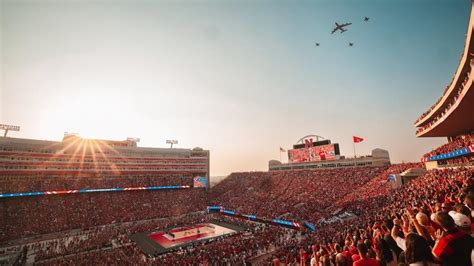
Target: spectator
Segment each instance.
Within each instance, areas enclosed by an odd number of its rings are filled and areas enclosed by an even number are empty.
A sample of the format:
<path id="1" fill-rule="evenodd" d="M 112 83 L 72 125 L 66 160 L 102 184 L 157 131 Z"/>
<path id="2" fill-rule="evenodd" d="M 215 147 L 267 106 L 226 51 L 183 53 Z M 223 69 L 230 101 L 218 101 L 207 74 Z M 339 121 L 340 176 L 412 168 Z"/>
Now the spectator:
<path id="1" fill-rule="evenodd" d="M 383 239 L 379 239 L 377 243 L 378 253 L 377 258 L 380 263 L 381 266 L 397 266 L 397 258 L 395 252 L 391 250 L 387 242 Z"/>
<path id="2" fill-rule="evenodd" d="M 360 259 L 354 262 L 353 265 L 354 266 L 379 266 L 380 264 L 376 259 L 370 258 L 368 256 L 368 249 L 367 245 L 363 243 L 359 243 L 357 246 L 358 251 L 360 256 Z"/>
<path id="3" fill-rule="evenodd" d="M 437 260 L 441 261 L 442 265 L 453 265 L 466 266 L 471 265 L 471 254 L 473 247 L 473 239 L 466 233 L 458 230 L 452 217 L 447 212 L 438 212 L 436 215 L 436 222 L 442 227 L 444 232 L 438 231 L 436 235 L 437 239 L 432 253 Z"/>
<path id="4" fill-rule="evenodd" d="M 406 264 L 410 266 L 428 266 L 432 265 L 432 257 L 430 248 L 427 243 L 426 239 L 414 233 L 412 233 L 407 236 L 406 241 L 406 249 L 404 255 Z"/>

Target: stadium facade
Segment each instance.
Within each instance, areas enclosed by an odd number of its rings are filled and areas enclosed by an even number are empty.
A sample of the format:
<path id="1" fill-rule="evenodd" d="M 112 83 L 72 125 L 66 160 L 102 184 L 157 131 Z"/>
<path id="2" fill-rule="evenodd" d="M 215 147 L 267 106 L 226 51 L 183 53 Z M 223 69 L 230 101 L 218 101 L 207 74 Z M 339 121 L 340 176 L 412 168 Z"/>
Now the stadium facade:
<path id="1" fill-rule="evenodd" d="M 85 139 L 76 135 L 66 134 L 62 141 L 51 141 L 16 138 L 0 138 L 0 177 L 7 178 L 12 181 L 18 178 L 23 179 L 29 178 L 36 179 L 40 176 L 51 177 L 113 177 L 120 176 L 124 177 L 145 176 L 153 177 L 162 176 L 197 177 L 205 177 L 209 185 L 209 151 L 201 148 L 188 149 L 174 148 L 160 148 L 138 147 L 136 139 L 128 139 L 124 141 Z"/>
<path id="2" fill-rule="evenodd" d="M 474 65 L 474 9 L 471 8 L 471 12 L 467 30 L 464 48 L 457 68 L 451 81 L 446 87 L 443 93 L 431 107 L 418 117 L 415 123 L 417 137 L 447 137 L 448 143 L 424 155 L 422 159 L 428 169 L 436 168 L 440 166 L 469 165 L 474 165 L 474 76 L 472 72 Z"/>
<path id="3" fill-rule="evenodd" d="M 320 169 L 342 168 L 357 167 L 381 167 L 390 165 L 390 159 L 388 151 L 381 149 L 373 149 L 371 155 L 362 156 L 351 158 L 347 158 L 340 154 L 339 143 L 331 143 L 331 140 L 327 139 L 320 140 L 322 137 L 315 135 L 310 135 L 302 138 L 295 144 L 293 145 L 293 149 L 288 150 L 288 163 L 282 163 L 281 161 L 273 160 L 269 160 L 269 171 L 284 170 Z M 314 136 L 317 141 L 312 141 Z"/>

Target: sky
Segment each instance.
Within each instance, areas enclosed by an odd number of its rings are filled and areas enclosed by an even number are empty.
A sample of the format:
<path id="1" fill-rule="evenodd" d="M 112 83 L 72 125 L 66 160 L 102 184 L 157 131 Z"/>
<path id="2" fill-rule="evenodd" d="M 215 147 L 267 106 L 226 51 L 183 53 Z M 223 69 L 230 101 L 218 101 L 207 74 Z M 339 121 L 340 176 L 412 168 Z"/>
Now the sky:
<path id="1" fill-rule="evenodd" d="M 267 170 L 269 160 L 280 158 L 279 147 L 289 149 L 302 135 L 317 134 L 340 144 L 342 155 L 353 156 L 352 135 L 362 136 L 365 140 L 356 146 L 358 155 L 370 154 L 373 148 L 389 150 L 392 162 L 418 161 L 424 153 L 446 142 L 446 138 L 416 138 L 413 122 L 438 99 L 453 77 L 463 49 L 469 18 L 470 0 L 396 0 L 231 1 L 182 1 L 104 0 L 100 1 L 58 0 L 0 0 L 0 122 L 22 126 L 20 132 L 11 132 L 8 136 L 61 141 L 64 132 L 75 132 L 84 137 L 120 140 L 130 137 L 141 138 L 140 147 L 166 147 L 166 139 L 177 139 L 181 148 L 202 147 L 211 151 L 211 175 L 226 175 L 235 171 Z M 335 23 L 353 22 L 345 33 L 329 34 Z M 362 20 L 365 16 L 371 17 L 367 23 Z M 284 162 L 287 154 L 281 154 Z"/>

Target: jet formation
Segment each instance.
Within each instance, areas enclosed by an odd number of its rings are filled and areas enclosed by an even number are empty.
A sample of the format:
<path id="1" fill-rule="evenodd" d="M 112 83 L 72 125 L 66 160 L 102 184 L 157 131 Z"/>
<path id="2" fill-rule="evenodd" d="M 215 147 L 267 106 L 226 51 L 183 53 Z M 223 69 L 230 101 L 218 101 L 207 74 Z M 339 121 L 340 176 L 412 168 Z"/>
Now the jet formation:
<path id="1" fill-rule="evenodd" d="M 333 34 L 338 31 L 340 31 L 341 34 L 349 30 L 345 28 L 352 25 L 352 22 L 339 24 L 338 22 L 335 22 L 335 26 L 336 25 L 331 32 L 331 34 Z M 371 19 L 368 17 L 364 17 L 363 21 L 366 22 L 367 22 Z M 351 47 L 354 46 L 354 42 L 349 42 L 349 46 Z M 319 42 L 315 42 L 315 46 L 318 47 L 320 46 L 320 44 Z"/>

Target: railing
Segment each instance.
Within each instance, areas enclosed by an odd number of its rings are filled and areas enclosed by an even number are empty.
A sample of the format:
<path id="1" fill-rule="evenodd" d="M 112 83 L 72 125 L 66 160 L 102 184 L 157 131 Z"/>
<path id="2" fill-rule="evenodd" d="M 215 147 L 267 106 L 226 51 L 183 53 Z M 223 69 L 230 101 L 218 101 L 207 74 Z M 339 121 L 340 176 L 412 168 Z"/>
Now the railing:
<path id="1" fill-rule="evenodd" d="M 469 145 L 471 146 L 464 147 L 451 152 L 441 154 L 423 158 L 422 161 L 432 161 L 445 160 L 459 157 L 464 156 L 469 154 L 474 153 L 474 145 Z"/>
<path id="2" fill-rule="evenodd" d="M 431 115 L 436 115 L 439 109 L 443 108 L 447 104 L 441 103 L 444 99 L 449 100 L 453 92 L 449 90 L 452 87 L 457 86 L 459 81 L 463 78 L 464 73 L 466 72 L 466 68 L 470 66 L 472 70 L 474 64 L 472 59 L 474 54 L 468 50 L 473 46 L 471 42 L 472 41 L 473 27 L 474 11 L 472 7 L 469 21 L 468 25 L 468 29 L 465 42 L 464 43 L 464 47 L 459 61 L 457 70 L 448 86 L 445 89 L 442 95 L 428 110 L 418 117 L 419 118 L 415 121 L 415 125 L 420 126 L 426 123 L 427 117 Z M 474 2 L 472 4 L 474 7 Z M 466 64 L 470 64 L 469 66 Z"/>

